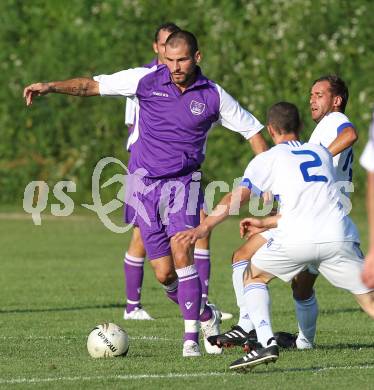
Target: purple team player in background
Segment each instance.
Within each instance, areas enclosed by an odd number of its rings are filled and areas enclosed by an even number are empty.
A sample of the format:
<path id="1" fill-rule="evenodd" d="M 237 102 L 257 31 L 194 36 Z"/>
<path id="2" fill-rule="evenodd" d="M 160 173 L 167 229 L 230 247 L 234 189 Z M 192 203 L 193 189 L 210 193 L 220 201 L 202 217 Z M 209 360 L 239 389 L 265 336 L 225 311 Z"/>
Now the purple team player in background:
<path id="1" fill-rule="evenodd" d="M 176 289 L 169 297 L 178 304 L 184 320 L 185 328 L 183 348 L 183 356 L 201 356 L 198 340 L 200 324 L 204 335 L 204 344 L 208 353 L 221 353 L 222 349 L 207 342 L 207 337 L 219 333 L 219 317 L 214 309 L 207 304 L 200 315 L 201 293 L 201 286 L 194 262 L 189 250 L 189 245 L 175 241 L 173 237 L 179 232 L 199 224 L 199 204 L 195 208 L 195 213 L 187 212 L 188 195 L 204 159 L 204 148 L 209 129 L 218 122 L 228 129 L 241 133 L 249 142 L 256 154 L 268 149 L 260 133 L 263 127 L 255 117 L 243 108 L 225 91 L 218 85 L 205 77 L 197 65 L 201 58 L 196 38 L 188 31 L 179 31 L 170 35 L 166 42 L 165 53 L 165 64 L 150 69 L 140 68 L 126 70 L 110 75 L 97 76 L 93 79 L 81 78 L 57 82 L 31 84 L 23 90 L 27 105 L 31 104 L 34 96 L 53 92 L 81 96 L 129 96 L 136 97 L 139 108 L 139 134 L 132 144 L 129 165 L 129 170 L 132 175 L 142 172 L 140 178 L 145 188 L 152 186 L 153 190 L 146 193 L 136 193 L 137 198 L 147 211 L 150 223 L 138 217 L 136 221 L 140 229 L 146 251 L 158 280 L 166 286 L 174 285 Z M 182 201 L 181 206 L 167 216 L 168 223 L 164 223 L 159 208 L 166 205 L 161 202 L 165 188 L 169 188 L 168 206 Z"/>

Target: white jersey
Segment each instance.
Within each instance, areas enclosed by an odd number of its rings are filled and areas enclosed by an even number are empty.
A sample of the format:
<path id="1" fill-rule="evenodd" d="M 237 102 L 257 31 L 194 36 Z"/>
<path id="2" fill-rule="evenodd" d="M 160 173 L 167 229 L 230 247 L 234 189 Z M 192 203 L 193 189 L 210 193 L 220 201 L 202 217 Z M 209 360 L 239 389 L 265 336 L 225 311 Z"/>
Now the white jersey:
<path id="1" fill-rule="evenodd" d="M 276 241 L 293 244 L 304 242 L 317 243 L 343 241 L 350 241 L 359 242 L 359 237 L 355 226 L 348 216 L 346 216 L 339 200 L 339 189 L 336 185 L 335 172 L 333 165 L 332 156 L 325 147 L 310 143 L 303 144 L 298 141 L 291 141 L 274 146 L 269 150 L 258 155 L 251 161 L 245 171 L 242 182 L 242 186 L 246 186 L 255 192 L 262 192 L 269 191 L 275 194 L 279 194 L 280 202 L 279 212 L 281 216 L 276 229 L 272 229 L 272 236 Z"/>
<path id="2" fill-rule="evenodd" d="M 126 98 L 125 113 L 125 123 L 127 126 L 131 126 L 134 124 L 136 111 L 137 104 L 134 100 L 130 98 Z"/>
<path id="3" fill-rule="evenodd" d="M 342 130 L 347 127 L 354 127 L 346 115 L 340 112 L 331 112 L 323 117 L 323 118 L 316 126 L 309 140 L 310 143 L 319 144 L 327 148 L 337 137 Z M 352 181 L 352 174 L 353 152 L 352 147 L 349 147 L 339 154 L 333 157 L 333 164 L 336 170 L 336 181 Z"/>
<path id="4" fill-rule="evenodd" d="M 369 139 L 362 154 L 360 159 L 360 163 L 366 170 L 370 172 L 374 172 L 374 110 L 373 112 L 373 116 L 371 124 L 369 128 Z"/>

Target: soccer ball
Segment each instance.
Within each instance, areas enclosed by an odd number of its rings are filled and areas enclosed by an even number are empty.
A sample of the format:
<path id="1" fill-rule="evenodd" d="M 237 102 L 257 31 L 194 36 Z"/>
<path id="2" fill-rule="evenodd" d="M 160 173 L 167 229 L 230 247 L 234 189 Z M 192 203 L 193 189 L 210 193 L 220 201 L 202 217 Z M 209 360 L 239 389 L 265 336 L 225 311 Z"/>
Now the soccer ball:
<path id="1" fill-rule="evenodd" d="M 122 328 L 117 325 L 113 323 L 105 323 L 96 326 L 91 332 L 88 337 L 87 344 L 87 348 L 90 355 L 94 358 L 111 357 L 120 356 L 124 356 L 127 354 L 129 347 L 129 340 L 128 335 Z"/>

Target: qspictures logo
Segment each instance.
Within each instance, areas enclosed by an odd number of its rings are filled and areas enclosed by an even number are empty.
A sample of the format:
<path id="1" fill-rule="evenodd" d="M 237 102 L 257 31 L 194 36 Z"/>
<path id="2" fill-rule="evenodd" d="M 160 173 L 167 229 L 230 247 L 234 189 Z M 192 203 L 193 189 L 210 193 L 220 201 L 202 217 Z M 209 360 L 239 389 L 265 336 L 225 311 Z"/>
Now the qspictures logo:
<path id="1" fill-rule="evenodd" d="M 207 215 L 218 215 L 225 212 L 225 206 L 220 205 L 213 210 L 214 204 L 222 198 L 222 193 L 228 193 L 238 187 L 245 186 L 245 182 L 241 178 L 235 178 L 231 186 L 223 181 L 211 181 L 205 188 L 203 200 L 201 194 L 201 172 L 192 172 L 191 179 L 187 184 L 181 180 L 149 180 L 147 170 L 140 168 L 131 173 L 123 162 L 113 157 L 106 157 L 98 161 L 91 176 L 91 191 L 92 203 L 80 205 L 96 214 L 105 227 L 115 233 L 125 233 L 141 221 L 143 225 L 151 226 L 151 222 L 155 217 L 155 211 L 160 218 L 163 225 L 169 225 L 172 214 L 182 212 L 188 215 L 198 215 L 202 208 Z M 52 215 L 58 217 L 69 217 L 74 211 L 75 205 L 73 199 L 67 194 L 77 192 L 77 185 L 72 181 L 59 181 L 53 187 L 52 192 L 46 181 L 32 181 L 25 188 L 23 200 L 23 210 L 30 215 L 35 226 L 42 225 L 42 214 L 46 209 L 52 195 L 59 203 L 50 204 Z M 265 216 L 279 207 L 279 203 L 271 193 L 266 193 L 261 197 L 252 191 L 247 207 L 249 214 L 258 217 Z M 349 182 L 337 182 L 331 195 L 332 200 L 337 202 L 347 216 L 351 210 L 352 205 L 347 193 L 353 191 L 353 184 Z M 102 202 L 102 191 L 115 184 L 119 185 L 119 189 L 115 197 L 106 203 Z M 240 206 L 240 196 L 232 196 L 231 202 L 229 206 L 229 215 L 239 215 Z M 120 209 L 126 209 L 126 223 L 121 225 L 115 223 L 115 219 L 110 214 Z M 104 170 L 108 167 L 113 168 L 114 164 L 124 173 L 117 173 L 101 184 Z M 146 198 L 157 199 L 157 211 L 147 208 Z"/>

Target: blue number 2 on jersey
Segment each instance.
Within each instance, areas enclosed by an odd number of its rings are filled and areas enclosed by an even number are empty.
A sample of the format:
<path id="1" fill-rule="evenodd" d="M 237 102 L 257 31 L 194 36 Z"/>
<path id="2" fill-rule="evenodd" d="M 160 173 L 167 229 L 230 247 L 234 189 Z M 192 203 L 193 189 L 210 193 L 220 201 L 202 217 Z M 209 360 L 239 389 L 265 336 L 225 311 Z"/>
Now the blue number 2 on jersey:
<path id="1" fill-rule="evenodd" d="M 297 151 L 290 151 L 294 154 L 299 155 L 306 155 L 311 156 L 315 159 L 308 161 L 306 161 L 300 164 L 300 169 L 303 176 L 305 182 L 327 182 L 328 180 L 326 176 L 320 175 L 312 175 L 308 173 L 308 169 L 312 168 L 319 167 L 323 164 L 319 156 L 316 152 L 309 150 L 299 150 Z"/>

